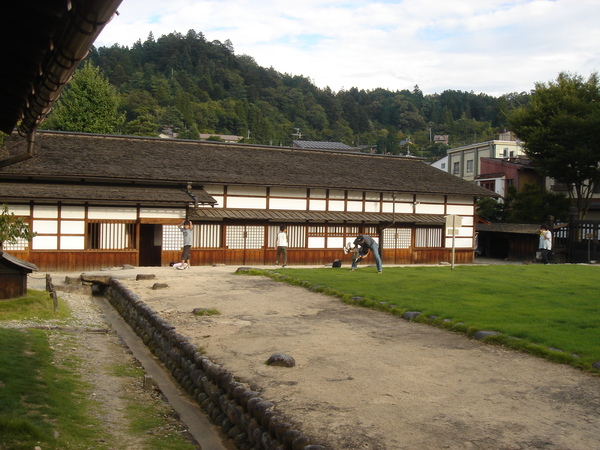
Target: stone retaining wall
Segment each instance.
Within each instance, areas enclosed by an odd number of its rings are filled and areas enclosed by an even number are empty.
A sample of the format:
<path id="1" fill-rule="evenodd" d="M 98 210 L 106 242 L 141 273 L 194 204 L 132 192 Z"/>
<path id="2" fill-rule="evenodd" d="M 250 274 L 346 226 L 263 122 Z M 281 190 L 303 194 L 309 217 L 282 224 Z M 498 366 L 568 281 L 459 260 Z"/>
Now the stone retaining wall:
<path id="1" fill-rule="evenodd" d="M 275 411 L 273 404 L 259 397 L 259 393 L 249 389 L 241 383 L 235 381 L 231 373 L 200 353 L 197 347 L 186 338 L 178 333 L 175 328 L 156 313 L 135 294 L 130 291 L 117 278 L 110 278 L 107 285 L 102 286 L 103 294 L 145 344 L 163 363 L 182 387 L 196 400 L 209 416 L 235 444 L 239 449 L 256 450 L 317 450 L 326 448 L 311 443 L 311 439 L 293 427 L 279 412 Z"/>

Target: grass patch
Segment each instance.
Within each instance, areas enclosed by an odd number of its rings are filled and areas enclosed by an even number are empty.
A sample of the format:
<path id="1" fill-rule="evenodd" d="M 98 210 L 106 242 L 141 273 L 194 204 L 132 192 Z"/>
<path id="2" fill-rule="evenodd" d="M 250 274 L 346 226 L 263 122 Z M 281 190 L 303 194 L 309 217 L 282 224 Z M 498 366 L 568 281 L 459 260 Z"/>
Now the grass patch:
<path id="1" fill-rule="evenodd" d="M 405 311 L 418 311 L 422 313 L 416 320 L 472 335 L 479 330 L 499 331 L 503 335 L 486 340 L 545 357 L 551 360 L 591 370 L 593 362 L 600 361 L 600 308 L 598 302 L 598 278 L 600 271 L 599 267 L 580 265 L 501 265 L 497 266 L 456 266 L 453 270 L 449 267 L 386 267 L 383 274 L 377 274 L 375 268 L 362 268 L 355 272 L 342 269 L 281 269 L 275 271 L 251 271 L 250 274 L 261 274 L 293 284 L 300 285 L 349 301 L 350 297 L 362 297 L 361 305 L 388 311 L 400 315 Z"/>
<path id="2" fill-rule="evenodd" d="M 69 318 L 71 314 L 69 309 L 65 302 L 59 299 L 59 310 L 55 313 L 52 299 L 48 292 L 35 290 L 28 290 L 26 296 L 13 299 L 4 300 L 0 300 L 0 321 L 17 320 L 40 320 L 63 319 Z"/>
<path id="3" fill-rule="evenodd" d="M 73 371 L 56 366 L 53 362 L 53 353 L 44 330 L 23 330 L 0 329 L 0 384 L 0 448 L 23 449 L 31 449 L 37 445 L 43 448 L 87 448 L 90 442 L 97 440 L 96 431 L 100 424 L 86 413 L 93 403 L 87 396 L 86 386 Z"/>
<path id="4" fill-rule="evenodd" d="M 218 315 L 222 314 L 215 308 L 196 308 L 193 310 L 193 314 L 197 316 L 208 316 Z"/>
<path id="5" fill-rule="evenodd" d="M 179 423 L 169 416 L 171 410 L 167 405 L 161 404 L 157 398 L 154 404 L 148 405 L 144 405 L 134 402 L 129 402 L 127 409 L 128 416 L 132 419 L 130 429 L 132 433 L 144 436 L 152 436 L 146 442 L 145 449 L 168 450 L 174 450 L 195 449 L 198 447 L 187 439 L 187 435 L 183 433 L 180 428 Z"/>
<path id="6" fill-rule="evenodd" d="M 193 449 L 197 447 L 187 439 L 187 435 L 182 432 L 181 424 L 171 416 L 172 410 L 160 397 L 154 396 L 150 403 L 140 401 L 134 398 L 124 398 L 127 404 L 126 409 L 130 424 L 129 429 L 132 435 L 136 435 L 144 438 L 146 449 L 171 449 L 176 450 Z M 141 380 L 145 373 L 140 366 L 125 364 L 118 364 L 107 368 L 113 375 L 126 378 L 131 378 L 133 382 Z"/>

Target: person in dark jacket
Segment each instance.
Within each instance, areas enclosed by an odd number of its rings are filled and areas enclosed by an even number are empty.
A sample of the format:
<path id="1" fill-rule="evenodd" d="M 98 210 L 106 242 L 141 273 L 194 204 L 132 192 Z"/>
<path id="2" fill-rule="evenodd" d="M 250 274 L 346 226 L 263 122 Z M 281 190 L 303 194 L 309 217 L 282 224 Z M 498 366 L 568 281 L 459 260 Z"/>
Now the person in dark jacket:
<path id="1" fill-rule="evenodd" d="M 366 257 L 370 253 L 372 253 L 375 259 L 378 273 L 382 273 L 382 263 L 377 242 L 371 237 L 367 235 L 358 235 L 353 244 L 355 248 L 360 247 L 359 253 L 359 257 L 353 261 L 351 269 L 352 271 L 356 270 L 358 262 Z"/>

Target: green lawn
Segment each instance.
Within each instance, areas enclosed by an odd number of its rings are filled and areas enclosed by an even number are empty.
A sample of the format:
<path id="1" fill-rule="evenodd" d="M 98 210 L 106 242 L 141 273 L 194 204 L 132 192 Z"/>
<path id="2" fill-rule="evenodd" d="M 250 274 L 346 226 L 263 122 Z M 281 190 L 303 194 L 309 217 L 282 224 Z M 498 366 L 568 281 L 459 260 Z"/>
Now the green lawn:
<path id="1" fill-rule="evenodd" d="M 473 335 L 476 331 L 485 330 L 502 332 L 503 336 L 487 339 L 554 360 L 593 371 L 592 364 L 600 359 L 600 267 L 581 265 L 492 265 L 488 266 L 424 267 L 385 267 L 383 274 L 377 274 L 375 267 L 363 267 L 352 273 L 347 268 L 300 269 L 290 268 L 259 272 L 277 278 L 277 274 L 286 275 L 288 283 L 321 286 L 318 290 L 351 302 L 350 297 L 363 297 L 362 305 L 385 310 L 400 315 L 406 311 L 418 311 L 422 313 L 416 320 Z"/>

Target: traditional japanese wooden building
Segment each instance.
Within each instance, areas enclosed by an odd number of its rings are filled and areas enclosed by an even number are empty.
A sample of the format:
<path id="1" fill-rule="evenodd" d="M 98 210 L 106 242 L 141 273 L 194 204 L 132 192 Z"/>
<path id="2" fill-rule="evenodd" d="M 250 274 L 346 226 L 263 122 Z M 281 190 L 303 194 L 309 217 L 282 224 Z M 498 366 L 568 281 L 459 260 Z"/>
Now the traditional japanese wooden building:
<path id="1" fill-rule="evenodd" d="M 32 159 L 0 169 L 0 202 L 8 205 L 10 211 L 27 220 L 37 235 L 31 242 L 23 241 L 7 247 L 11 254 L 35 264 L 42 270 L 87 270 L 126 264 L 149 266 L 167 265 L 179 259 L 182 240 L 178 226 L 186 217 L 194 222 L 194 244 L 192 250 L 192 265 L 230 264 L 235 265 L 271 264 L 275 258 L 275 238 L 280 224 L 287 224 L 290 243 L 288 265 L 324 264 L 340 258 L 343 245 L 360 234 L 369 234 L 379 241 L 384 264 L 437 263 L 450 260 L 452 236 L 445 227 L 446 215 L 462 216 L 462 226 L 454 238 L 456 263 L 473 262 L 475 201 L 478 197 L 495 195 L 491 191 L 434 168 L 415 158 L 366 154 L 346 151 L 304 149 L 243 144 L 38 131 L 35 136 Z M 5 156 L 25 151 L 26 142 L 16 134 L 7 139 L 2 150 Z"/>

